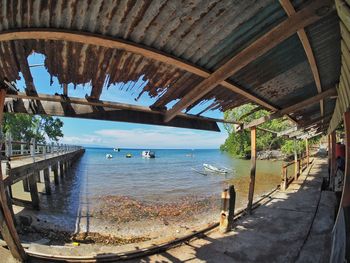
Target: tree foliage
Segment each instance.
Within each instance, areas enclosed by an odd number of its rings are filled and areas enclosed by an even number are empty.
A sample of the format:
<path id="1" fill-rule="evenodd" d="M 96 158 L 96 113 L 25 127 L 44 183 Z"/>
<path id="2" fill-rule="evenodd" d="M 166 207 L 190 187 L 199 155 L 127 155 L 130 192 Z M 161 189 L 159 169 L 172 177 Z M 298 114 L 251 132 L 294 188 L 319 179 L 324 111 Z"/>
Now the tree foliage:
<path id="1" fill-rule="evenodd" d="M 30 141 L 31 138 L 35 138 L 36 142 L 40 143 L 44 143 L 48 139 L 57 142 L 63 135 L 62 128 L 64 123 L 58 118 L 54 118 L 50 116 L 43 116 L 45 115 L 38 116 L 23 114 L 13 114 L 5 113 L 4 117 L 3 128 L 4 132 L 10 132 L 14 140 L 19 140 Z"/>
<path id="2" fill-rule="evenodd" d="M 220 149 L 227 152 L 236 157 L 244 157 L 250 154 L 250 131 L 246 130 L 237 132 L 235 129 L 235 125 L 229 124 L 225 124 L 225 128 L 228 133 L 228 137 L 223 145 L 221 145 Z M 294 144 L 293 140 L 289 140 L 282 137 L 278 137 L 271 133 L 259 130 L 257 130 L 257 150 L 260 151 L 265 150 L 282 149 L 283 152 L 288 155 L 294 152 Z M 265 110 L 260 110 L 253 113 L 248 116 L 245 115 L 257 107 L 251 104 L 247 104 L 225 112 L 224 115 L 225 120 L 239 120 L 246 123 L 269 114 L 269 112 Z M 292 123 L 288 120 L 284 119 L 275 119 L 258 126 L 260 127 L 278 132 L 292 127 Z M 305 143 L 301 141 L 296 143 L 297 150 L 299 153 L 305 149 Z"/>

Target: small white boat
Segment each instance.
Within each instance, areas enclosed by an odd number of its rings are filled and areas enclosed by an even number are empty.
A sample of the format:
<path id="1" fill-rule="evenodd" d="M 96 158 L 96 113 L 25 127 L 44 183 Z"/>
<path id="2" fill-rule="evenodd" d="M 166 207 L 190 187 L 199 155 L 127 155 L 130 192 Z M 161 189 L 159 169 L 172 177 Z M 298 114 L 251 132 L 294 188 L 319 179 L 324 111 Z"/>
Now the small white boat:
<path id="1" fill-rule="evenodd" d="M 106 159 L 110 159 L 114 157 L 110 154 L 106 154 Z"/>
<path id="2" fill-rule="evenodd" d="M 149 151 L 142 151 L 142 157 L 147 158 L 155 158 L 155 152 L 151 151 L 147 150 Z"/>
<path id="3" fill-rule="evenodd" d="M 229 172 L 225 169 L 216 167 L 212 165 L 204 163 L 203 166 L 205 170 L 212 172 L 220 173 L 225 174 Z"/>
<path id="4" fill-rule="evenodd" d="M 120 152 L 120 148 L 114 148 L 113 151 L 118 152 Z"/>

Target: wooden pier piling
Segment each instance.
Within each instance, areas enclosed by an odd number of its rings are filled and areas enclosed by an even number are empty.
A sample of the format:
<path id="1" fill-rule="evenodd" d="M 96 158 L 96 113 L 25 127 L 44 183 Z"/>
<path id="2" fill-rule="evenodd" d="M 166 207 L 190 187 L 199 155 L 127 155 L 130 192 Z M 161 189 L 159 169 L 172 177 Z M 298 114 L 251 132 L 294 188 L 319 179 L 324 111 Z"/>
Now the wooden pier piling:
<path id="1" fill-rule="evenodd" d="M 50 176 L 50 172 L 48 167 L 44 169 L 44 176 L 45 190 L 46 194 L 51 194 Z"/>
<path id="2" fill-rule="evenodd" d="M 52 166 L 52 170 L 54 175 L 54 181 L 55 185 L 58 185 L 59 184 L 58 169 L 58 165 L 56 164 Z"/>
<path id="3" fill-rule="evenodd" d="M 30 194 L 33 208 L 38 210 L 40 209 L 39 204 L 39 198 L 38 191 L 37 187 L 36 174 L 33 174 L 28 177 L 29 181 L 30 191 Z"/>

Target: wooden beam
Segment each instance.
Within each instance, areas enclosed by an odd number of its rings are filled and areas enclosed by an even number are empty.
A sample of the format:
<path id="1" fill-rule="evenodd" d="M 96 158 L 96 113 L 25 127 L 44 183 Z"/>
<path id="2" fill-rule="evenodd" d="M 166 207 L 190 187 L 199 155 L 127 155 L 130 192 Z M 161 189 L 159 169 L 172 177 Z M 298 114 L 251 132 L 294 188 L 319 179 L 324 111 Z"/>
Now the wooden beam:
<path id="1" fill-rule="evenodd" d="M 248 197 L 248 201 L 247 210 L 248 214 L 251 214 L 252 207 L 254 194 L 255 181 L 256 169 L 256 127 L 252 127 L 251 130 L 251 161 L 250 180 Z"/>
<path id="2" fill-rule="evenodd" d="M 18 94 L 7 94 L 6 98 L 22 99 L 26 99 L 44 101 L 48 101 L 64 103 L 71 103 L 76 104 L 93 106 L 100 107 L 104 107 L 121 110 L 125 110 L 140 111 L 140 112 L 164 114 L 164 112 L 160 111 L 156 111 L 152 110 L 148 107 L 129 104 L 115 102 L 109 101 L 93 100 L 73 97 L 64 97 L 55 95 L 39 94 L 36 96 L 28 96 L 24 93 L 19 92 Z M 220 119 L 194 115 L 190 114 L 180 114 L 178 115 L 187 118 L 192 118 L 198 120 L 218 122 L 233 124 L 243 124 L 237 121 Z"/>
<path id="3" fill-rule="evenodd" d="M 238 120 L 239 121 L 241 121 L 245 118 L 253 114 L 258 111 L 262 110 L 262 107 L 258 106 L 256 107 L 247 113 L 242 115 Z"/>
<path id="4" fill-rule="evenodd" d="M 277 133 L 277 137 L 286 136 L 289 134 L 298 130 L 298 127 L 296 126 L 294 127 L 293 127 L 283 131 Z"/>
<path id="5" fill-rule="evenodd" d="M 298 30 L 297 33 L 305 51 L 314 78 L 318 93 L 322 93 L 322 90 L 319 72 L 317 66 L 314 54 L 312 50 L 311 45 L 304 29 L 303 27 L 302 29 Z M 296 12 L 292 4 L 291 4 L 290 0 L 280 0 L 280 3 L 283 8 L 289 17 L 290 16 L 295 15 Z M 324 114 L 324 104 L 322 99 L 320 102 L 320 108 L 321 116 L 325 115 Z"/>
<path id="6" fill-rule="evenodd" d="M 7 98 L 6 100 L 5 111 L 11 113 L 18 113 L 37 114 L 78 118 L 102 120 L 127 122 L 156 125 L 177 127 L 215 131 L 220 131 L 220 130 L 216 123 L 217 119 L 208 118 L 182 114 L 184 115 L 179 116 L 171 122 L 167 123 L 163 122 L 164 113 L 153 111 L 145 107 L 136 106 L 126 110 L 130 105 L 124 104 L 113 104 L 113 108 L 111 104 L 107 104 L 109 107 L 95 106 L 77 103 L 71 103 L 68 99 L 66 102 L 50 101 L 41 101 L 40 108 L 34 108 L 30 103 L 32 99 L 17 99 Z M 119 110 L 117 106 L 121 106 Z M 77 102 L 77 100 L 71 100 Z"/>
<path id="7" fill-rule="evenodd" d="M 102 35 L 64 29 L 32 28 L 22 28 L 19 30 L 11 30 L 0 33 L 0 42 L 4 41 L 21 40 L 49 40 L 66 41 L 84 44 L 94 45 L 108 48 L 121 49 L 133 53 L 141 55 L 149 59 L 155 60 L 178 68 L 204 78 L 210 77 L 211 73 L 207 70 L 183 60 L 160 51 L 149 47 L 119 39 Z M 260 98 L 248 91 L 228 81 L 222 80 L 220 85 L 270 110 L 278 110 L 275 106 Z"/>
<path id="8" fill-rule="evenodd" d="M 325 91 L 305 100 L 298 103 L 292 105 L 276 112 L 266 116 L 262 117 L 244 125 L 244 129 L 246 129 L 250 128 L 254 126 L 260 125 L 266 122 L 274 119 L 279 118 L 286 114 L 298 111 L 304 108 L 308 107 L 317 102 L 325 98 L 333 96 L 337 94 L 336 88 L 332 88 Z"/>
<path id="9" fill-rule="evenodd" d="M 322 18 L 317 13 L 318 10 L 326 5 L 328 6 L 331 2 L 328 0 L 317 0 L 308 5 L 300 11 L 285 20 L 237 54 L 203 81 L 196 86 L 167 112 L 167 113 L 163 121 L 168 122 L 184 109 L 200 99 L 223 81 L 231 76 L 235 73 L 285 40 L 299 30 L 317 21 Z"/>

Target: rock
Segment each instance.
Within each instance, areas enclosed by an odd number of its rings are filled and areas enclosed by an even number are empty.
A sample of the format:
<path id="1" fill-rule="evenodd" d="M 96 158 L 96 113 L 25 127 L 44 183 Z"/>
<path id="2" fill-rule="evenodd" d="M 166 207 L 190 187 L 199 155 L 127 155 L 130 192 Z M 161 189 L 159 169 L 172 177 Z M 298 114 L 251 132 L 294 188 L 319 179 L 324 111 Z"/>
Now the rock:
<path id="1" fill-rule="evenodd" d="M 19 215 L 21 216 L 18 216 L 19 223 L 24 226 L 30 226 L 32 224 L 33 220 L 31 216 L 27 215 L 23 216 L 24 215 Z"/>

